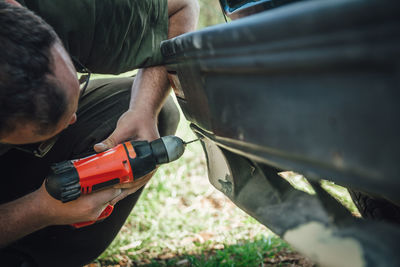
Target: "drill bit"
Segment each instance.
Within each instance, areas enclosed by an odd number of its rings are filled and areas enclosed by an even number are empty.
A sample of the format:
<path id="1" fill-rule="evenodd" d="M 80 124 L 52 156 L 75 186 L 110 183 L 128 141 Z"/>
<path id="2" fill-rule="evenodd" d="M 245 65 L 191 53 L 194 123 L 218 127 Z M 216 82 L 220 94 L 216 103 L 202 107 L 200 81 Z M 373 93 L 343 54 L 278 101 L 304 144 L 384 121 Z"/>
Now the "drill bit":
<path id="1" fill-rule="evenodd" d="M 165 136 L 155 140 L 151 142 L 152 152 L 153 150 L 154 155 L 157 159 L 157 163 L 160 164 L 171 162 L 181 157 L 185 150 L 187 144 L 200 140 L 201 138 L 196 139 L 188 142 L 183 141 L 182 139 L 176 136 Z"/>
<path id="2" fill-rule="evenodd" d="M 191 143 L 196 142 L 203 139 L 205 137 L 201 137 L 187 142 L 183 141 L 185 142 L 183 142 L 185 146 Z"/>

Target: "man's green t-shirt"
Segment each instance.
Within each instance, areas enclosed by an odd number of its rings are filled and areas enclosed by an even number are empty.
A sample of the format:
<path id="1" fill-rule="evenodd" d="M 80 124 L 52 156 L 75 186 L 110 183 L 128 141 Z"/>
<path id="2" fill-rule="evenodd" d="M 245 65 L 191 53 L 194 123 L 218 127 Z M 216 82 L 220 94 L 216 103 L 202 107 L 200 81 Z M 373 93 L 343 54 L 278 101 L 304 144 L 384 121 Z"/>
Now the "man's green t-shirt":
<path id="1" fill-rule="evenodd" d="M 128 71 L 140 67 L 144 67 L 161 64 L 162 58 L 160 47 L 161 41 L 167 39 L 168 19 L 167 0 L 17 0 L 22 4 L 40 16 L 53 27 L 71 56 L 79 60 L 82 64 L 93 72 L 115 74 Z"/>

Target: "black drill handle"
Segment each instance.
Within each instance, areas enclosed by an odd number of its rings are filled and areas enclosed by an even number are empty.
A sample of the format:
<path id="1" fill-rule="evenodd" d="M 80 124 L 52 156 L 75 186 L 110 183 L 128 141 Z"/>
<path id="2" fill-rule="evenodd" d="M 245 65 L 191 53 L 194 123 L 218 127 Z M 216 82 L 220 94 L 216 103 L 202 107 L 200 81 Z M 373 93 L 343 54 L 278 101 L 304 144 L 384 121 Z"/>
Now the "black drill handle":
<path id="1" fill-rule="evenodd" d="M 45 184 L 46 189 L 50 195 L 56 199 L 60 200 L 65 203 L 77 199 L 81 194 L 81 186 L 79 182 L 79 177 L 78 173 L 76 169 L 71 161 L 63 161 L 63 162 L 52 164 L 49 174 L 46 179 Z"/>

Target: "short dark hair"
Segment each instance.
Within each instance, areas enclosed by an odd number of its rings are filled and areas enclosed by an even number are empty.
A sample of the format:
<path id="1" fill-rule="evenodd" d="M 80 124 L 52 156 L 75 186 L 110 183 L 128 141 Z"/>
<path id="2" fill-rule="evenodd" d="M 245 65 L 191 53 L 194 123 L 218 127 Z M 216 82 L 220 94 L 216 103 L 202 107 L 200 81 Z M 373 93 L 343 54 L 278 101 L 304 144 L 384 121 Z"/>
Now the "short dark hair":
<path id="1" fill-rule="evenodd" d="M 55 78 L 52 69 L 54 63 L 51 51 L 52 46 L 59 40 L 53 28 L 32 12 L 25 8 L 16 6 L 0 1 L 0 138 L 12 133 L 20 123 L 36 123 L 36 134 L 44 134 L 55 128 L 57 124 L 67 109 L 67 101 L 65 92 Z"/>

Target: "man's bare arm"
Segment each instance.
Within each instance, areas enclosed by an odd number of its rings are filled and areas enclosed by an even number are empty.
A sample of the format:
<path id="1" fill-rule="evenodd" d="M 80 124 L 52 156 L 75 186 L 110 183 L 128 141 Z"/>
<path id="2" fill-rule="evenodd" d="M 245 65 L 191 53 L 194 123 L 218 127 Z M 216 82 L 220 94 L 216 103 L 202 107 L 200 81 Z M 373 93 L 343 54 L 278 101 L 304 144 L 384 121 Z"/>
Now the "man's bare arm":
<path id="1" fill-rule="evenodd" d="M 41 208 L 39 204 L 37 196 L 37 191 L 27 195 L 14 201 L 1 205 L 0 206 L 0 230 L 0 247 L 2 247 L 13 241 L 42 228 L 48 225 L 47 217 L 41 215 Z"/>
<path id="2" fill-rule="evenodd" d="M 158 66 L 140 70 L 138 77 L 135 81 L 132 90 L 132 95 L 130 109 L 136 109 L 139 105 L 141 110 L 145 110 L 147 105 L 147 111 L 149 114 L 158 115 L 163 104 L 170 90 L 169 83 L 167 77 L 167 72 L 164 66 Z M 199 7 L 196 0 L 168 0 L 168 12 L 169 18 L 168 39 L 175 37 L 184 33 L 196 30 L 199 13 Z"/>
<path id="3" fill-rule="evenodd" d="M 127 112 L 122 115 L 117 124 L 115 131 L 104 141 L 100 144 L 95 145 L 94 149 L 98 152 L 101 152 L 127 140 L 135 139 L 148 140 L 153 140 L 159 137 L 157 126 L 157 118 L 162 106 L 170 91 L 166 68 L 163 66 L 157 66 L 139 70 L 132 87 L 130 106 Z M 181 34 L 195 30 L 197 25 L 199 10 L 198 4 L 196 0 L 168 0 L 168 9 L 169 21 L 168 38 L 172 38 Z M 135 192 L 142 186 L 148 182 L 152 176 L 152 173 L 141 179 L 140 185 L 136 183 L 126 184 L 120 188 L 125 188 L 122 192 L 112 203 L 114 204 L 125 197 Z"/>
<path id="4" fill-rule="evenodd" d="M 43 184 L 40 189 L 13 201 L 0 205 L 0 248 L 5 246 L 20 238 L 50 225 L 65 225 L 85 221 L 91 221 L 96 219 L 109 203 L 121 193 L 121 189 L 108 189 L 96 193 L 83 196 L 73 201 L 67 203 L 63 203 L 51 197 L 47 192 Z"/>
<path id="5" fill-rule="evenodd" d="M 157 66 L 139 70 L 132 87 L 130 107 L 128 111 L 122 115 L 118 122 L 116 130 L 105 140 L 100 144 L 96 144 L 95 149 L 98 153 L 127 140 L 136 139 L 154 140 L 159 137 L 157 126 L 157 117 L 164 102 L 170 91 L 169 83 L 167 77 L 167 72 L 164 66 Z M 169 20 L 168 39 L 196 29 L 199 12 L 199 7 L 196 0 L 168 0 L 168 10 Z"/>

